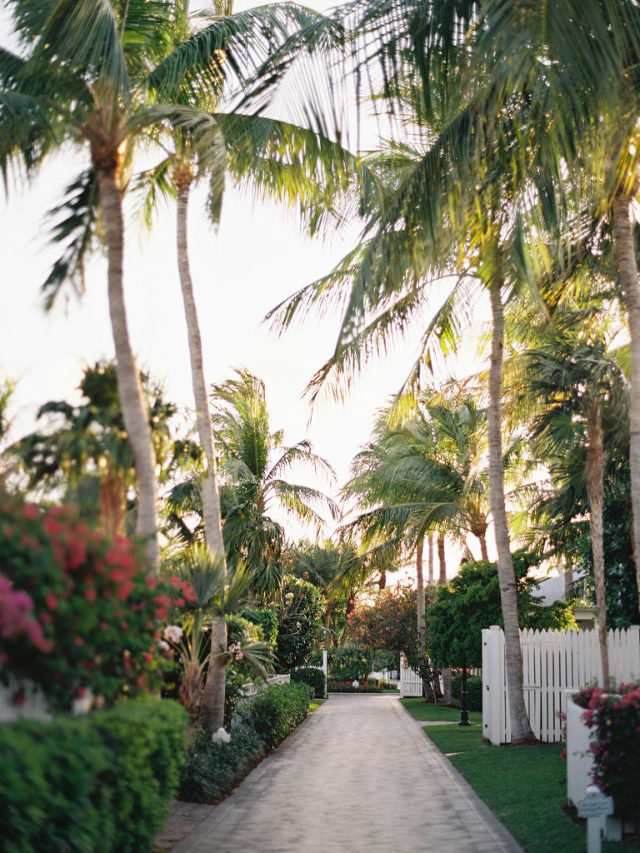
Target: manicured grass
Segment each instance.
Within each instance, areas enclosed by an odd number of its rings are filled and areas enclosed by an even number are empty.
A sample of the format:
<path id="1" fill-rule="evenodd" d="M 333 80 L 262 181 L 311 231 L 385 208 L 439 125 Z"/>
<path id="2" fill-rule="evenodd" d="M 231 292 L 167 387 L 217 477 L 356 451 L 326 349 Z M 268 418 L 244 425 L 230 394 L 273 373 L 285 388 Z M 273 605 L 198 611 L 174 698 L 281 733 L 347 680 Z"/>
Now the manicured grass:
<path id="1" fill-rule="evenodd" d="M 308 710 L 310 713 L 314 711 L 327 700 L 323 699 L 317 699 L 313 698 L 315 699 L 311 699 Z"/>
<path id="2" fill-rule="evenodd" d="M 574 822 L 563 808 L 566 802 L 566 768 L 560 757 L 564 744 L 544 744 L 494 747 L 482 737 L 481 713 L 470 714 L 471 727 L 447 726 L 425 727 L 425 732 L 452 763 L 528 853 L 582 853 L 586 848 L 586 836 L 584 827 Z M 402 701 L 406 708 L 417 720 L 438 720 L 446 709 L 428 705 L 419 699 Z M 603 842 L 602 853 L 618 853 L 640 850 L 640 844 Z"/>
<path id="3" fill-rule="evenodd" d="M 401 700 L 402 704 L 406 707 L 415 719 L 421 721 L 446 722 L 459 723 L 461 713 L 459 708 L 455 707 L 448 707 L 427 703 L 421 698 L 410 698 Z M 469 712 L 469 722 L 481 723 L 482 716 L 481 712 Z"/>

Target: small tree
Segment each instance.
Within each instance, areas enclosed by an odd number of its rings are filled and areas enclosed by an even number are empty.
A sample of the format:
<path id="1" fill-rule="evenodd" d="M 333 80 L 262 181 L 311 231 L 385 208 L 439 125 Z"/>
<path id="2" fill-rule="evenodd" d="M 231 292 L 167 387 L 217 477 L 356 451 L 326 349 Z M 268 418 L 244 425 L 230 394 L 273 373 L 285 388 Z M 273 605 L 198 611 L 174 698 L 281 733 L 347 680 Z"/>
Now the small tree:
<path id="1" fill-rule="evenodd" d="M 315 644 L 322 636 L 322 618 L 325 604 L 323 596 L 314 585 L 300 579 L 287 578 L 285 582 L 278 617 L 278 630 L 276 651 L 277 665 L 280 671 L 288 671 L 305 663 Z"/>
<path id="2" fill-rule="evenodd" d="M 463 564 L 458 574 L 447 584 L 437 587 L 434 601 L 427 609 L 426 617 L 428 654 L 440 666 L 467 667 L 480 667 L 482 662 L 481 630 L 492 625 L 502 625 L 502 615 L 498 572 L 496 563 L 482 561 Z M 557 628 L 576 627 L 568 602 L 557 602 L 550 607 L 545 607 L 535 598 L 536 580 L 527 576 L 528 570 L 539 562 L 539 555 L 521 551 L 513 553 L 516 576 L 516 590 L 522 627 L 539 628 Z"/>

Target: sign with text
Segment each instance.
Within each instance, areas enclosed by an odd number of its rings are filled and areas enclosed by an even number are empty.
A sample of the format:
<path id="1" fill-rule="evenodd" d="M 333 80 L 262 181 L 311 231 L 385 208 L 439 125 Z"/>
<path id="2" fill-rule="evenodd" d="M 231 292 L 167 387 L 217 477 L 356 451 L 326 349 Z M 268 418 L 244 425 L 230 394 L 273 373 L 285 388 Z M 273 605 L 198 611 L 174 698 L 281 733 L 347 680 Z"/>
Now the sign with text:
<path id="1" fill-rule="evenodd" d="M 584 799 L 577 803 L 578 816 L 584 818 L 599 816 L 608 816 L 613 814 L 613 800 L 600 792 L 588 793 Z"/>

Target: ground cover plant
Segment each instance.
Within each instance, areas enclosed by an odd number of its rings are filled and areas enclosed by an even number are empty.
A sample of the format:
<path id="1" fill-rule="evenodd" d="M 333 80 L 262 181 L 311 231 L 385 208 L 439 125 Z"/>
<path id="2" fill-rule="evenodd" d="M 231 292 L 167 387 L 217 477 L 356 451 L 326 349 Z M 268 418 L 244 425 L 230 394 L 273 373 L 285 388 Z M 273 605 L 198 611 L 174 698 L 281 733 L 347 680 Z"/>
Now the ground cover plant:
<path id="1" fill-rule="evenodd" d="M 549 849 L 561 853 L 582 853 L 586 844 L 584 826 L 574 821 L 566 808 L 566 771 L 561 756 L 564 744 L 543 744 L 495 747 L 482 737 L 481 714 L 470 713 L 471 727 L 461 727 L 457 725 L 426 727 L 426 733 L 528 853 L 548 853 Z M 429 705 L 420 699 L 403 700 L 403 704 L 416 719 L 427 720 L 443 719 L 444 712 L 455 710 Z M 602 842 L 603 853 L 618 853 L 640 849 L 637 843 Z"/>

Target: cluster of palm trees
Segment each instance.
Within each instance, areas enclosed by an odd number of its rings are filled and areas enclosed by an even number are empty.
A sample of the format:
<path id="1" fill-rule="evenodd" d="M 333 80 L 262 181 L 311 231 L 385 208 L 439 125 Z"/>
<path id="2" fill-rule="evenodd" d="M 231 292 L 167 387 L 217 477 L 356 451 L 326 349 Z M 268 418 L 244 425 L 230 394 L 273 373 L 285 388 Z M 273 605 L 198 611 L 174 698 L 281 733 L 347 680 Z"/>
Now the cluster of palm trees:
<path id="1" fill-rule="evenodd" d="M 336 351 L 311 381 L 312 394 L 327 385 L 337 390 L 414 320 L 425 324 L 421 351 L 393 408 L 391 435 L 384 421 L 358 461 L 348 492 L 370 508 L 355 526 L 375 547 L 413 549 L 421 561 L 422 543 L 448 517 L 477 537 L 482 553 L 488 515 L 494 524 L 505 630 L 510 712 L 514 741 L 532 736 L 523 702 L 517 604 L 505 494 L 505 461 L 517 451 L 504 447 L 505 385 L 527 388 L 535 437 L 560 466 L 568 451 L 548 418 L 553 411 L 569 420 L 569 443 L 579 433 L 587 452 L 587 491 L 598 601 L 604 607 L 602 539 L 603 413 L 624 397 L 624 377 L 606 352 L 607 334 L 593 316 L 621 305 L 628 325 L 631 387 L 628 424 L 634 554 L 640 553 L 640 302 L 633 215 L 639 171 L 637 63 L 640 59 L 640 12 L 634 0 L 562 0 L 551 5 L 515 0 L 351 0 L 325 17 L 286 3 L 232 15 L 231 2 L 215 3 L 216 17 L 191 31 L 185 2 L 130 0 L 126 2 L 10 0 L 21 52 L 0 51 L 0 160 L 4 173 L 13 164 L 32 174 L 53 149 L 82 146 L 90 162 L 69 191 L 54 233 L 65 247 L 44 288 L 51 302 L 63 281 L 81 279 L 83 259 L 100 233 L 107 247 L 109 300 L 122 414 L 134 457 L 139 496 L 137 534 L 147 542 L 150 564 L 157 565 L 157 497 L 153 448 L 124 311 L 122 198 L 130 183 L 135 145 L 161 146 L 163 158 L 139 180 L 150 208 L 160 192 L 178 200 L 178 247 L 200 441 L 205 462 L 202 486 L 204 536 L 212 552 L 224 554 L 220 497 L 198 326 L 188 264 L 186 216 L 190 187 L 201 178 L 209 183 L 209 216 L 219 218 L 225 172 L 254 178 L 260 188 L 296 202 L 314 228 L 326 215 L 340 218 L 356 191 L 363 228 L 361 243 L 332 273 L 298 292 L 274 312 L 284 328 L 306 309 L 343 310 Z M 440 404 L 425 383 L 438 347 L 455 348 L 479 299 L 488 299 L 493 324 L 485 403 L 459 397 L 453 406 Z M 379 151 L 358 160 L 338 144 L 349 136 L 344 117 L 372 110 L 387 118 L 389 140 Z M 481 472 L 470 457 L 456 460 L 456 432 L 486 418 L 487 468 Z M 287 110 L 295 125 L 257 114 L 270 103 Z M 211 672 L 211 705 L 219 709 L 224 674 Z M 535 383 L 542 376 L 557 358 L 556 391 Z M 426 464 L 434 493 L 425 501 L 416 486 Z M 240 112 L 228 109 L 236 84 L 248 84 Z M 255 487 L 248 472 L 232 501 Z M 342 92 L 357 96 L 351 110 L 338 103 Z M 224 624 L 213 624 L 215 641 L 224 644 Z M 465 498 L 454 508 L 450 496 L 455 490 Z M 527 408 L 512 392 L 513 411 Z M 217 426 L 224 434 L 224 405 Z M 257 530 L 264 544 L 271 531 Z"/>

